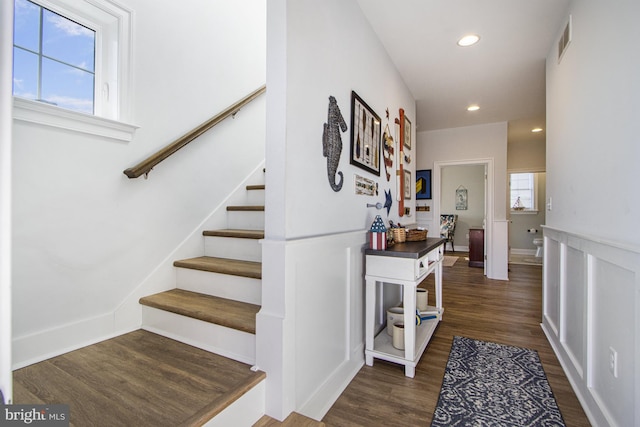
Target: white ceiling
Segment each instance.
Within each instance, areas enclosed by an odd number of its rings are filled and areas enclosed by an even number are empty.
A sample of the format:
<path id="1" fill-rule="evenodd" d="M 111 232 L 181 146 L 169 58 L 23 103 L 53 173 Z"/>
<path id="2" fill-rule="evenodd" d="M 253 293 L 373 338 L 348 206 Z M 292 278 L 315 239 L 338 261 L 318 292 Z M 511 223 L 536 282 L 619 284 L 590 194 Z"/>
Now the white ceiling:
<path id="1" fill-rule="evenodd" d="M 541 138 L 540 134 L 533 134 L 529 131 L 536 126 L 545 127 L 545 63 L 546 57 L 567 20 L 568 0 L 394 0 L 356 0 L 395 64 L 416 101 L 417 129 L 423 131 L 505 121 L 509 122 L 509 142 Z M 476 45 L 464 48 L 457 46 L 458 38 L 470 32 L 482 37 Z M 473 103 L 479 104 L 480 111 L 466 112 L 466 107 Z"/>

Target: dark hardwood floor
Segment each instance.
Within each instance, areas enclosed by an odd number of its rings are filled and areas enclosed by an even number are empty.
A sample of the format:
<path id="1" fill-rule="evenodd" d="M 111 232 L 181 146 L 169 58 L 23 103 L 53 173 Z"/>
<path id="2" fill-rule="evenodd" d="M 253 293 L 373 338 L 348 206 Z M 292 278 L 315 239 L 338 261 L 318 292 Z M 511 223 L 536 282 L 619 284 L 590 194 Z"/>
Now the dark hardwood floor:
<path id="1" fill-rule="evenodd" d="M 537 350 L 567 427 L 586 426 L 590 425 L 567 379 L 540 326 L 542 301 L 542 268 L 538 266 L 510 265 L 509 281 L 490 280 L 485 277 L 481 268 L 469 268 L 464 258 L 468 253 L 446 253 L 460 257 L 453 267 L 443 267 L 443 304 L 445 308 L 444 316 L 417 367 L 415 378 L 411 379 L 404 376 L 404 367 L 376 359 L 372 368 L 365 365 L 322 420 L 328 426 L 429 426 L 437 401 L 452 341 L 455 335 L 529 348 Z M 429 289 L 429 300 L 431 305 L 435 305 L 434 281 L 431 275 L 420 286 Z"/>

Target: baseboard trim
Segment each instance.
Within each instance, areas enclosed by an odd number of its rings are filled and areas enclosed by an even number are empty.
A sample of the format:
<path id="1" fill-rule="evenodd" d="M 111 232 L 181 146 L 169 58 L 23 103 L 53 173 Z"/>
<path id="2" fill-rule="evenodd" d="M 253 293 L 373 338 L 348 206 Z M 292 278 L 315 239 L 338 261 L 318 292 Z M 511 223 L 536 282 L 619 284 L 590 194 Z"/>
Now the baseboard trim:
<path id="1" fill-rule="evenodd" d="M 113 313 L 107 313 L 96 317 L 50 329 L 30 335 L 14 338 L 12 343 L 13 351 L 13 357 L 12 370 L 18 369 L 100 342 L 130 332 L 139 328 L 115 330 Z"/>
<path id="2" fill-rule="evenodd" d="M 574 369 L 570 362 L 568 363 L 565 357 L 565 352 L 554 338 L 554 334 L 549 330 L 549 326 L 543 321 L 540 325 L 558 360 L 589 421 L 593 426 L 601 425 L 606 418 L 595 402 L 592 404 L 597 407 L 593 408 L 591 402 L 593 401 L 588 393 L 585 395 L 581 386 L 582 382 L 574 377 Z"/>
<path id="3" fill-rule="evenodd" d="M 303 404 L 299 407 L 298 412 L 310 418 L 320 421 L 326 414 L 350 383 L 364 365 L 364 344 L 360 344 L 351 354 L 350 359 L 341 364 L 325 382 L 317 388 L 316 392 Z"/>

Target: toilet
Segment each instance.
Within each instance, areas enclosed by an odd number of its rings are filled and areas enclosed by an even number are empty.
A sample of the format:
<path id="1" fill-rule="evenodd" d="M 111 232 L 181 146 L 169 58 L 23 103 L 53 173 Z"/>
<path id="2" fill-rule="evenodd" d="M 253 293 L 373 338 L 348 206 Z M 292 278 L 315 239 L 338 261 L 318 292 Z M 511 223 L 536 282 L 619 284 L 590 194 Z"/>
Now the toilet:
<path id="1" fill-rule="evenodd" d="M 537 247 L 535 257 L 540 258 L 538 257 L 542 257 L 543 253 L 543 243 L 544 241 L 542 237 L 538 237 L 540 238 L 534 238 L 533 240 L 533 244 Z"/>

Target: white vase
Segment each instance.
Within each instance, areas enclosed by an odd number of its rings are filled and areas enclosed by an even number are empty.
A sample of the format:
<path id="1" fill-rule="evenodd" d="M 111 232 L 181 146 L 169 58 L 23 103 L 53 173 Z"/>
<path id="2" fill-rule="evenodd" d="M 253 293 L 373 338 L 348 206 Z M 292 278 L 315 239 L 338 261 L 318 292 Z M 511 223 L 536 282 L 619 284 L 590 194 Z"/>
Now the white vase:
<path id="1" fill-rule="evenodd" d="M 400 350 L 404 350 L 405 346 L 404 345 L 404 322 L 395 322 L 393 325 L 393 332 L 392 343 L 393 347 Z"/>
<path id="2" fill-rule="evenodd" d="M 393 307 L 387 310 L 387 324 L 386 331 L 388 335 L 393 336 L 393 327 L 394 323 L 399 322 L 403 322 L 404 318 L 404 311 L 402 307 Z"/>
<path id="3" fill-rule="evenodd" d="M 427 309 L 428 305 L 428 290 L 420 288 L 416 288 L 416 308 L 420 311 L 424 311 Z"/>

